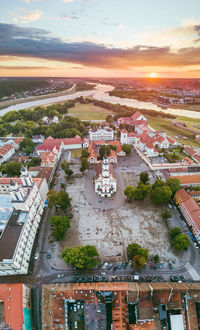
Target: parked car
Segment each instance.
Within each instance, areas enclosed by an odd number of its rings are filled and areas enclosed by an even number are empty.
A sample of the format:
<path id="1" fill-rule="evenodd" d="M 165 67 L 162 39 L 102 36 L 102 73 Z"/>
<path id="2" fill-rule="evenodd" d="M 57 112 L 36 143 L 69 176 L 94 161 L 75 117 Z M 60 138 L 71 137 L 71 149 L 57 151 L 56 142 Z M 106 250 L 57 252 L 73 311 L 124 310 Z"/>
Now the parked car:
<path id="1" fill-rule="evenodd" d="M 169 265 L 168 265 L 170 270 L 174 269 L 173 268 L 172 264 L 170 262 Z"/>
<path id="2" fill-rule="evenodd" d="M 47 259 L 51 259 L 51 254 L 49 252 L 47 255 Z"/>
<path id="3" fill-rule="evenodd" d="M 118 269 L 118 265 L 116 265 L 118 264 L 114 265 L 113 270 L 114 271 Z"/>
<path id="4" fill-rule="evenodd" d="M 37 252 L 36 252 L 34 258 L 36 261 L 39 257 L 39 253 Z"/>
<path id="5" fill-rule="evenodd" d="M 58 274 L 57 278 L 58 277 L 59 278 L 63 278 L 64 276 L 64 274 Z"/>
<path id="6" fill-rule="evenodd" d="M 194 247 L 196 248 L 200 248 L 199 247 L 197 243 L 194 243 Z"/>

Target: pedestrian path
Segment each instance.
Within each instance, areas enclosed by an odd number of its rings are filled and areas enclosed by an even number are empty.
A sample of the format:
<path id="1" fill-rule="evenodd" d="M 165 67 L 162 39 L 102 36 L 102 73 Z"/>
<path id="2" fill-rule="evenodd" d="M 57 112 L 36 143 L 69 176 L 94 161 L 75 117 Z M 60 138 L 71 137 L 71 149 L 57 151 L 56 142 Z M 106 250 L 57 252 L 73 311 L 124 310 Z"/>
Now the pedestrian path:
<path id="1" fill-rule="evenodd" d="M 200 280 L 200 276 L 197 272 L 189 262 L 188 261 L 185 265 L 186 270 L 188 271 L 191 276 L 193 280 L 198 280 L 196 281 Z"/>

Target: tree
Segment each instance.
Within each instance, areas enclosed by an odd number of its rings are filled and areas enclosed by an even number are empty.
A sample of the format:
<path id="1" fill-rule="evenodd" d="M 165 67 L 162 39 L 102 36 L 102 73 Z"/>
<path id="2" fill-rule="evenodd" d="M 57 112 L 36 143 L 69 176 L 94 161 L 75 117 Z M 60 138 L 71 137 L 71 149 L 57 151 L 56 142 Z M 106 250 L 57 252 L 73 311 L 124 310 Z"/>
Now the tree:
<path id="1" fill-rule="evenodd" d="M 172 195 L 172 193 L 171 189 L 167 186 L 158 186 L 153 189 L 152 188 L 151 194 L 151 198 L 153 202 L 157 205 L 161 205 L 166 203 L 168 202 Z"/>
<path id="2" fill-rule="evenodd" d="M 190 244 L 190 241 L 188 236 L 182 233 L 182 234 L 176 236 L 172 242 L 173 243 L 171 243 L 174 248 L 178 250 L 186 250 Z"/>
<path id="3" fill-rule="evenodd" d="M 173 195 L 179 190 L 180 190 L 181 186 L 180 188 L 180 181 L 176 178 L 171 177 L 167 179 L 166 182 L 168 186 L 169 186 L 171 190 Z"/>
<path id="4" fill-rule="evenodd" d="M 35 148 L 31 146 L 27 146 L 24 148 L 23 149 L 26 155 L 28 155 L 32 153 L 33 153 L 34 149 Z"/>
<path id="5" fill-rule="evenodd" d="M 110 149 L 111 149 L 115 151 L 117 150 L 117 146 L 115 145 L 109 145 Z"/>
<path id="6" fill-rule="evenodd" d="M 131 153 L 132 147 L 131 145 L 125 144 L 122 146 L 122 150 L 127 154 L 125 155 L 129 155 Z"/>
<path id="7" fill-rule="evenodd" d="M 182 233 L 182 229 L 178 227 L 176 227 L 172 228 L 169 232 L 170 241 L 171 239 L 173 241 L 174 240 L 176 236 L 180 235 Z"/>
<path id="8" fill-rule="evenodd" d="M 58 192 L 56 198 L 56 206 L 62 208 L 60 209 L 64 210 L 68 208 L 71 207 L 71 197 L 70 199 L 68 193 L 62 190 Z"/>
<path id="9" fill-rule="evenodd" d="M 70 199 L 68 193 L 62 190 L 61 191 L 57 193 L 56 191 L 52 190 L 50 190 L 47 195 L 48 202 L 48 206 L 51 208 L 54 206 L 58 207 L 63 210 L 64 210 L 70 207 L 71 205 L 71 197 Z"/>
<path id="10" fill-rule="evenodd" d="M 171 212 L 167 209 L 166 209 L 161 212 L 161 216 L 163 220 L 166 220 L 172 217 L 172 216 Z"/>
<path id="11" fill-rule="evenodd" d="M 81 158 L 81 164 L 80 171 L 84 173 L 84 171 L 88 169 L 89 167 L 89 163 L 87 159 L 88 158 Z"/>
<path id="12" fill-rule="evenodd" d="M 133 196 L 134 199 L 137 200 L 143 200 L 147 197 L 149 190 L 150 192 L 151 186 L 143 184 L 143 182 L 139 181 L 138 186 L 138 187 L 134 189 Z"/>
<path id="13" fill-rule="evenodd" d="M 32 157 L 29 163 L 28 164 L 28 168 L 34 166 L 32 167 L 36 166 L 39 166 L 41 162 L 41 158 L 36 157 Z"/>
<path id="14" fill-rule="evenodd" d="M 54 190 L 49 190 L 48 194 L 47 192 L 48 207 L 51 208 L 54 206 L 55 206 L 55 201 L 57 196 L 57 192 Z"/>
<path id="15" fill-rule="evenodd" d="M 135 243 L 131 243 L 133 244 L 129 244 L 127 248 L 127 252 L 130 259 L 134 259 L 132 258 L 137 255 L 143 256 L 146 260 L 147 262 L 149 255 L 149 250 L 147 249 L 142 248 L 139 244 Z"/>
<path id="16" fill-rule="evenodd" d="M 98 256 L 98 253 L 95 247 L 90 245 L 86 245 L 85 247 L 81 246 L 73 247 L 75 248 L 68 247 L 63 251 L 61 256 L 63 260 L 63 261 L 76 267 L 79 269 L 90 269 L 94 267 L 98 264 L 98 262 L 96 258 L 94 258 Z"/>
<path id="17" fill-rule="evenodd" d="M 30 146 L 34 147 L 34 143 L 33 143 L 31 138 L 24 138 L 20 143 L 20 147 L 25 148 L 26 146 Z"/>
<path id="18" fill-rule="evenodd" d="M 22 164 L 21 162 L 17 162 L 11 161 L 2 166 L 2 172 L 3 174 L 7 174 L 9 178 L 10 177 L 16 176 L 18 177 L 20 176 L 20 172 Z"/>
<path id="19" fill-rule="evenodd" d="M 137 269 L 141 269 L 145 265 L 146 261 L 145 257 L 138 254 L 139 255 L 136 255 L 133 257 L 132 266 Z"/>
<path id="20" fill-rule="evenodd" d="M 147 172 L 141 172 L 140 175 L 140 182 L 141 180 L 143 184 L 146 184 L 148 182 L 149 178 L 149 176 Z"/>
<path id="21" fill-rule="evenodd" d="M 157 254 L 156 254 L 153 259 L 155 263 L 158 263 L 160 258 L 159 259 L 159 255 Z"/>
<path id="22" fill-rule="evenodd" d="M 88 157 L 90 154 L 87 149 L 82 149 L 81 154 L 81 158 L 88 158 Z"/>
<path id="23" fill-rule="evenodd" d="M 103 158 L 106 154 L 108 156 L 110 154 L 111 150 L 110 151 L 110 146 L 106 145 L 101 145 L 101 147 L 99 149 L 99 154 L 101 159 L 103 159 Z"/>
<path id="24" fill-rule="evenodd" d="M 70 227 L 70 219 L 66 216 L 52 216 L 49 221 L 53 225 L 52 234 L 57 241 L 59 241 L 63 239 L 66 232 Z"/>
<path id="25" fill-rule="evenodd" d="M 73 175 L 73 172 L 70 168 L 70 163 L 65 160 L 61 163 L 61 167 L 65 173 L 68 177 L 68 178 Z"/>
<path id="26" fill-rule="evenodd" d="M 128 200 L 130 200 L 134 198 L 134 194 L 135 188 L 132 186 L 127 186 L 124 191 L 124 193 Z"/>

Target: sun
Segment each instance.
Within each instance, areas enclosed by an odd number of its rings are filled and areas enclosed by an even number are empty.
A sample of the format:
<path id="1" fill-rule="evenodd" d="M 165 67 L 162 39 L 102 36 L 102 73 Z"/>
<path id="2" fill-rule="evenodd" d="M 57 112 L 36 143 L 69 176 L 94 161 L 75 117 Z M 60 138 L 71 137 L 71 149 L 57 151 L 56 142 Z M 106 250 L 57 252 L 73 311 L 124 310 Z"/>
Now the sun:
<path id="1" fill-rule="evenodd" d="M 153 72 L 149 74 L 149 77 L 152 78 L 156 78 L 157 77 L 157 73 Z"/>

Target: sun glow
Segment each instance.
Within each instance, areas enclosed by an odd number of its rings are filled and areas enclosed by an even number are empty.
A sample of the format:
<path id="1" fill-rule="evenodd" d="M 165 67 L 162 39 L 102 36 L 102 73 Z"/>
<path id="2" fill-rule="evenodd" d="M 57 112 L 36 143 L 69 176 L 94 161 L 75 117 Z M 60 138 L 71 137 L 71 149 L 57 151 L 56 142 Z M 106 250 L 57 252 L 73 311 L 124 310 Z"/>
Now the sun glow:
<path id="1" fill-rule="evenodd" d="M 149 74 L 149 77 L 152 78 L 156 78 L 157 77 L 157 73 L 153 72 Z"/>

